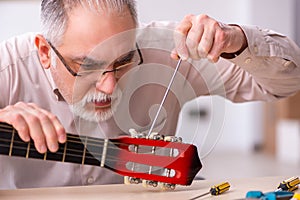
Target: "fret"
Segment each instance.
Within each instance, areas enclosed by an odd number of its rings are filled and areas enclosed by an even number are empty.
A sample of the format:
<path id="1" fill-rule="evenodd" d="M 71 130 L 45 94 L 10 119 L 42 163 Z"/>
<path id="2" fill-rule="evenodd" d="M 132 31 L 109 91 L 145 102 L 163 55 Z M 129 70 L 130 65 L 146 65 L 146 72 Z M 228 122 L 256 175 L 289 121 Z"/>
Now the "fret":
<path id="1" fill-rule="evenodd" d="M 82 165 L 84 165 L 85 158 L 86 154 L 87 143 L 88 139 L 89 138 L 85 137 L 84 148 L 84 150 L 82 160 Z"/>
<path id="2" fill-rule="evenodd" d="M 64 145 L 64 150 L 62 162 L 65 162 L 66 153 L 67 145 L 67 140 Z"/>
<path id="3" fill-rule="evenodd" d="M 30 158 L 29 157 L 30 147 L 31 141 L 29 141 L 27 145 L 26 159 Z"/>
<path id="4" fill-rule="evenodd" d="M 86 154 L 84 163 L 87 164 L 91 165 L 100 166 L 100 161 L 102 157 L 101 154 L 102 151 L 103 153 L 103 139 L 89 138 L 88 142 L 86 146 Z"/>
<path id="5" fill-rule="evenodd" d="M 43 160 L 47 160 L 47 151 L 46 153 L 45 151 Z"/>
<path id="6" fill-rule="evenodd" d="M 108 143 L 108 139 L 105 139 L 103 150 L 101 162 L 101 165 L 99 166 L 104 167 L 106 158 L 107 150 Z"/>
<path id="7" fill-rule="evenodd" d="M 114 141 L 108 140 L 107 145 L 107 150 L 106 154 L 109 154 L 106 156 L 105 163 L 103 166 L 103 167 L 107 166 L 110 167 L 110 168 L 115 166 L 118 161 L 118 160 L 113 159 L 119 156 L 120 150 L 118 146 L 121 144 L 116 143 L 112 142 Z M 108 159 L 109 158 L 111 159 Z"/>
<path id="8" fill-rule="evenodd" d="M 10 146 L 9 155 L 10 157 L 12 155 L 13 143 L 14 141 L 15 129 L 13 129 L 11 140 Z"/>
<path id="9" fill-rule="evenodd" d="M 44 157 L 44 155 L 39 153 L 35 148 L 33 143 L 31 142 L 30 141 L 29 149 L 30 149 L 29 151 L 28 158 L 43 159 Z"/>
<path id="10" fill-rule="evenodd" d="M 13 134 L 13 137 L 11 147 L 12 147 L 11 149 L 10 156 L 17 156 L 24 157 L 26 156 L 27 148 L 27 143 L 23 142 L 22 140 L 17 133 L 18 132 L 12 131 L 16 134 Z"/>
<path id="11" fill-rule="evenodd" d="M 65 162 L 69 162 L 81 164 L 82 163 L 82 159 L 84 147 L 84 145 L 83 145 L 80 137 L 75 135 L 68 135 L 67 139 L 68 143 L 68 148 L 66 149 Z"/>
<path id="12" fill-rule="evenodd" d="M 52 161 L 58 161 L 63 162 L 63 159 L 65 144 L 59 144 L 59 146 L 58 150 L 54 153 L 53 153 L 49 151 L 47 153 L 47 160 Z"/>

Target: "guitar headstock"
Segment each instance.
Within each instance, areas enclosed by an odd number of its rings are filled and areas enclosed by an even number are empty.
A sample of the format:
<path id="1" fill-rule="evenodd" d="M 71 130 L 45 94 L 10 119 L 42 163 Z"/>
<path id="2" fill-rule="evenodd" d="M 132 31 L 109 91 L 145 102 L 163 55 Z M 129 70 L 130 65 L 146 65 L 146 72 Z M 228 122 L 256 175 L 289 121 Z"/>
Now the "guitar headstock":
<path id="1" fill-rule="evenodd" d="M 114 166 L 105 166 L 118 173 L 125 176 L 125 183 L 134 184 L 142 183 L 145 186 L 151 186 L 155 187 L 159 185 L 164 189 L 174 189 L 176 184 L 185 185 L 190 185 L 198 172 L 202 166 L 195 146 L 190 144 L 184 144 L 181 139 L 173 136 L 164 136 L 156 134 L 153 134 L 149 137 L 145 137 L 141 135 L 137 135 L 136 137 L 123 137 L 115 139 L 110 139 L 110 141 L 114 146 L 115 154 L 118 154 L 118 161 L 114 163 Z"/>

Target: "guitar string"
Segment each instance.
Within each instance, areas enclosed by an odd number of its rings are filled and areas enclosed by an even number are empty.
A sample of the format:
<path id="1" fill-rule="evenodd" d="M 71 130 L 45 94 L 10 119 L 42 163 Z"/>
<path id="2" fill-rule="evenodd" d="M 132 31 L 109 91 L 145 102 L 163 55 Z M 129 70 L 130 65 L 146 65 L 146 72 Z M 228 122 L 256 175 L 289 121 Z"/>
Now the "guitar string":
<path id="1" fill-rule="evenodd" d="M 69 134 L 67 136 L 67 143 L 70 144 L 78 144 L 83 145 L 82 140 L 86 140 L 87 138 L 87 146 L 92 147 L 96 147 L 100 148 L 104 147 L 104 143 L 105 143 L 104 139 L 98 138 L 100 139 L 86 136 L 81 136 Z M 108 147 L 108 150 L 118 150 L 123 149 L 116 146 L 118 145 L 123 145 L 127 143 L 112 141 L 109 140 L 110 143 L 114 145 L 113 147 L 111 146 Z M 2 129 L 0 124 L 0 132 L 12 133 L 12 130 Z M 139 145 L 143 148 L 150 148 L 153 146 Z M 171 149 L 171 148 L 162 147 L 158 147 L 158 148 Z M 130 146 L 134 146 L 134 144 L 131 144 L 127 146 L 129 147 Z M 7 127 L 8 129 L 13 127 L 7 126 Z M 69 148 L 67 149 L 71 150 L 73 149 Z M 75 140 L 70 140 L 72 139 L 77 139 Z M 177 149 L 178 151 L 180 150 L 178 149 Z M 1 142 L 1 137 L 0 140 Z M 22 142 L 24 141 L 19 141 Z M 76 150 L 75 148 L 74 151 Z M 89 149 L 88 147 L 87 149 Z M 132 152 L 131 150 L 130 152 Z M 76 141 L 77 140 L 79 141 Z"/>
<path id="2" fill-rule="evenodd" d="M 83 148 L 83 150 L 68 148 L 67 156 L 71 156 L 79 158 L 82 158 L 84 150 Z M 29 144 L 22 141 L 17 141 L 15 140 L 13 145 L 14 149 L 19 150 L 27 151 L 27 146 Z M 88 156 L 85 157 L 89 159 L 96 158 L 98 161 L 97 156 L 101 157 L 102 155 L 102 153 L 92 151 L 88 151 L 88 153 L 92 155 L 94 157 Z M 107 158 L 109 158 L 109 161 L 117 161 L 116 156 L 114 156 L 109 154 L 108 153 Z M 60 150 L 64 151 L 64 147 L 61 145 L 59 149 L 55 154 L 59 155 L 63 155 L 65 153 L 60 152 Z M 12 142 L 11 141 L 10 139 L 0 139 L 0 141 L 8 143 Z M 33 144 L 31 142 L 30 145 L 29 151 L 33 151 L 31 150 L 38 151 L 33 147 L 32 149 Z M 1 146 L 5 148 L 10 148 L 10 145 L 0 145 Z M 108 146 L 108 150 L 113 150 L 111 149 L 117 150 L 115 149 L 120 150 L 117 148 L 113 148 Z M 20 145 L 26 145 L 26 147 L 24 146 L 17 146 Z M 81 145 L 83 144 L 78 142 L 76 142 Z M 98 147 L 99 149 L 99 146 L 95 146 Z M 50 152 L 49 152 L 47 153 L 52 153 Z M 103 147 L 102 145 L 101 147 Z M 134 153 L 133 151 L 132 153 Z M 161 154 L 160 156 L 162 156 Z M 163 156 L 165 156 L 164 154 Z M 169 155 L 168 157 L 170 157 Z M 101 150 L 102 152 L 102 149 Z"/>
<path id="3" fill-rule="evenodd" d="M 84 145 L 85 144 L 78 142 L 80 141 L 74 141 L 68 140 L 67 143 L 69 146 L 67 149 L 69 151 L 73 151 L 71 152 L 78 153 L 83 154 L 83 153 L 85 149 L 89 151 L 88 152 L 94 155 L 102 155 L 102 154 L 98 152 L 103 151 L 104 143 L 104 142 L 96 144 L 94 143 L 95 144 L 88 143 L 85 148 Z M 116 143 L 111 143 L 107 146 L 107 150 L 111 151 L 116 150 L 122 150 L 127 151 L 131 153 L 135 153 L 136 152 L 132 151 L 128 148 L 129 149 L 119 148 L 117 147 Z M 25 145 L 27 146 L 22 148 L 27 148 L 28 143 L 20 140 L 14 140 L 13 143 L 13 147 L 19 146 L 21 145 Z M 151 146 L 142 146 L 142 148 L 140 149 L 144 150 L 138 154 L 145 154 L 149 153 L 150 154 L 154 154 L 149 152 L 151 152 Z M 4 139 L 0 138 L 0 142 L 3 141 L 1 142 L 11 143 L 11 138 L 9 139 Z M 71 148 L 70 145 L 78 145 L 78 144 L 83 148 Z M 62 146 L 66 144 L 61 144 L 58 148 L 62 148 L 57 151 L 65 149 L 64 148 L 64 146 Z M 156 148 L 156 152 L 159 152 L 162 148 L 158 148 L 157 150 Z M 170 157 L 162 154 L 158 154 L 156 155 Z M 177 157 L 178 155 L 174 156 L 171 157 Z M 167 148 L 163 148 L 168 150 L 170 150 Z M 100 150 L 98 151 L 97 152 L 97 149 Z M 33 145 L 33 143 L 30 144 Z M 124 144 L 122 143 L 121 143 L 119 144 Z"/>
<path id="4" fill-rule="evenodd" d="M 98 147 L 103 147 L 105 142 L 104 139 L 99 138 L 94 138 L 86 136 L 80 136 L 68 134 L 67 137 L 67 143 L 72 143 L 84 145 L 83 144 L 82 140 L 88 139 L 87 145 L 89 146 Z M 0 133 L 3 132 L 8 133 L 12 133 L 12 130 L 9 130 L 0 128 Z M 125 144 L 125 143 L 110 141 L 109 142 L 116 145 L 120 145 Z M 108 147 L 111 149 L 115 149 L 116 150 L 121 148 L 112 147 Z M 75 140 L 71 140 L 71 139 L 75 139 Z M 77 138 L 78 141 L 76 141 Z M 0 140 L 1 142 L 1 137 Z"/>
<path id="5" fill-rule="evenodd" d="M 95 142 L 97 146 L 98 145 L 104 144 L 105 140 L 104 142 L 105 139 L 101 138 L 95 138 L 87 136 L 83 136 L 71 134 L 67 134 L 67 139 L 76 139 L 80 141 L 72 141 L 72 142 L 77 143 L 75 142 L 82 144 L 81 140 L 88 140 L 88 145 L 93 144 L 91 143 Z M 2 129 L 1 127 L 2 127 L 0 123 L 0 133 L 1 132 L 12 133 L 12 130 L 10 130 L 14 128 L 10 126 L 7 126 L 7 129 Z M 127 143 L 117 142 L 119 141 L 114 141 L 108 140 L 112 143 L 118 145 L 126 144 Z M 71 141 L 72 140 L 68 140 L 67 142 L 71 142 Z M 136 145 L 134 144 L 129 144 L 132 145 Z M 166 147 L 162 147 L 160 148 L 164 148 Z M 118 149 L 120 148 L 116 148 L 114 149 Z M 146 146 L 145 144 L 144 146 Z M 150 145 L 149 147 L 151 147 Z"/>
<path id="6" fill-rule="evenodd" d="M 118 161 L 118 163 L 122 163 L 123 164 L 128 163 L 127 161 L 123 161 L 119 159 L 116 159 L 116 157 L 109 155 L 108 155 L 106 160 L 111 161 Z M 82 155 L 75 154 L 69 153 L 68 152 L 66 156 L 69 156 L 75 159 L 76 158 L 81 158 L 82 160 Z M 91 153 L 90 153 L 92 156 L 85 156 L 85 159 L 94 159 L 100 162 L 101 159 L 97 159 L 99 158 L 93 156 L 95 154 Z M 17 150 L 22 150 L 24 151 L 24 155 L 27 150 L 27 148 L 23 147 L 14 147 L 16 151 Z M 9 149 L 10 147 L 10 145 L 4 145 L 0 144 L 0 148 L 1 147 Z M 61 152 L 56 152 L 52 154 L 63 156 L 65 154 Z M 32 151 L 36 152 L 38 151 L 34 148 L 31 148 L 30 146 L 29 151 L 33 152 Z M 44 155 L 45 154 L 40 154 L 41 158 L 42 159 Z M 49 153 L 51 154 L 52 152 L 47 152 L 47 156 Z M 28 157 L 34 159 L 36 158 L 34 157 Z M 99 154 L 100 156 L 101 158 L 101 154 Z M 36 159 L 38 159 L 37 157 Z M 51 161 L 50 159 L 49 161 Z M 57 161 L 56 159 L 55 161 Z"/>
<path id="7" fill-rule="evenodd" d="M 124 161 L 117 159 L 115 159 L 115 157 L 108 156 L 106 160 L 109 161 L 113 162 L 117 160 L 118 164 L 123 164 L 125 167 L 128 162 L 129 161 Z M 157 169 L 152 171 L 151 175 L 156 175 L 160 176 L 167 177 L 166 175 L 162 174 L 152 173 L 155 172 L 157 170 L 164 170 L 168 169 L 168 168 L 157 166 L 153 166 L 151 167 L 156 167 Z M 138 165 L 146 167 L 146 169 L 143 170 L 145 171 L 132 171 L 132 173 L 134 172 L 139 173 L 149 172 L 148 169 L 149 166 L 150 168 L 150 165 L 141 164 L 139 163 L 135 163 L 138 167 Z M 85 158 L 85 162 L 82 164 L 87 164 L 94 159 L 98 161 L 100 164 L 100 160 L 97 159 L 97 158 L 89 156 L 86 156 Z M 82 161 L 82 156 L 81 156 L 74 154 L 67 154 L 67 156 L 71 156 L 73 159 L 80 158 Z M 15 149 L 20 150 L 28 151 L 27 150 L 27 148 L 22 147 L 18 147 Z M 11 146 L 7 145 L 1 145 L 0 143 L 0 147 L 8 148 Z M 33 157 L 29 157 L 29 159 L 38 159 L 40 158 Z M 54 154 L 64 155 L 62 154 L 64 153 L 58 152 Z M 52 160 L 48 158 L 48 161 L 61 161 L 59 160 Z M 36 151 L 36 149 L 31 147 L 29 151 L 33 150 Z M 44 154 L 41 154 L 40 160 L 41 159 L 43 159 Z M 63 161 L 65 162 L 69 162 L 74 163 L 74 161 Z M 126 167 L 129 171 L 131 167 Z M 52 152 L 47 152 L 47 154 L 51 153 Z M 109 166 L 111 165 L 106 165 Z M 97 164 L 96 166 L 98 166 Z M 172 178 L 171 176 L 170 178 Z M 47 161 L 47 158 L 46 159 Z M 86 160 L 87 159 L 89 160 Z"/>
<path id="8" fill-rule="evenodd" d="M 68 134 L 67 137 L 68 139 L 72 138 L 73 139 L 79 140 L 79 141 L 69 140 L 66 142 L 71 143 L 76 143 L 82 145 L 84 145 L 80 142 L 81 140 L 81 138 L 82 136 Z M 103 139 L 100 139 L 84 136 L 87 140 L 89 137 L 90 141 L 98 142 L 99 143 L 95 146 L 99 148 L 103 147 L 104 142 Z M 9 129 L 13 129 L 13 127 L 8 125 L 7 126 L 5 125 L 0 124 L 0 132 L 4 132 L 11 133 L 13 132 L 10 130 L 6 130 Z M 23 144 L 27 145 L 29 144 L 22 141 L 14 141 L 14 148 L 20 150 L 28 150 L 28 148 L 16 146 L 16 142 L 22 145 Z M 114 159 L 117 158 L 110 155 L 108 155 L 106 160 L 109 161 L 117 161 L 120 163 L 125 164 L 129 163 L 126 161 L 121 161 L 118 159 Z M 73 154 L 72 153 L 68 152 L 67 156 L 70 156 L 80 158 L 82 159 L 82 154 L 81 155 Z M 85 159 L 95 159 L 100 162 L 101 159 L 98 159 L 94 157 L 96 156 L 90 157 L 92 156 L 85 156 Z M 74 151 L 78 153 L 82 153 L 83 152 L 80 150 L 76 149 L 72 149 L 68 148 L 69 151 Z M 101 153 L 89 151 L 90 154 L 93 155 L 97 155 L 101 156 L 102 155 Z M 33 151 L 32 150 L 36 151 L 36 149 L 30 147 L 34 144 L 30 143 L 29 151 Z M 9 142 L 10 144 L 11 140 L 11 137 L 10 139 L 4 140 L 0 139 L 0 141 Z M 10 148 L 10 145 L 7 146 L 3 145 L 0 144 L 0 146 L 1 146 L 5 148 Z M 119 150 L 121 148 L 109 147 L 107 148 L 110 149 L 115 149 Z M 112 142 L 112 144 L 123 144 L 125 143 L 116 142 Z M 63 155 L 65 153 L 57 152 L 53 154 L 59 154 Z M 7 128 L 7 129 L 2 129 L 1 127 Z M 91 146 L 91 144 L 87 144 L 90 146 Z M 100 147 L 98 144 L 101 144 Z M 48 152 L 46 153 L 50 153 L 52 152 Z M 166 168 L 161 168 L 164 169 Z"/>
<path id="9" fill-rule="evenodd" d="M 67 155 L 75 157 L 82 158 L 84 150 L 88 149 L 88 154 L 89 153 L 94 157 L 86 156 L 86 158 L 91 159 L 102 160 L 97 158 L 97 156 L 102 156 L 102 154 L 98 152 L 89 151 L 89 147 L 95 147 L 99 149 L 103 150 L 104 143 L 103 139 L 91 138 L 89 139 L 97 144 L 93 144 L 89 143 L 87 144 L 87 148 L 85 146 L 82 150 L 76 149 L 68 148 L 68 152 Z M 75 135 L 72 135 L 68 134 L 67 137 L 69 139 L 71 138 L 79 141 L 70 140 L 66 140 L 69 145 L 74 144 L 78 144 L 83 145 L 79 136 Z M 4 125 L 7 129 L 3 129 L 0 123 L 0 132 L 2 131 L 9 133 L 13 132 L 10 130 L 6 130 L 9 129 L 13 129 L 13 127 L 8 125 Z M 22 141 L 16 141 L 15 139 L 14 144 L 14 148 L 18 147 L 17 144 L 25 145 L 29 144 Z M 107 155 L 108 161 L 117 161 L 116 157 L 109 154 Z M 107 149 L 110 150 L 120 150 L 120 148 L 119 148 L 108 146 Z M 0 137 L 0 141 L 8 142 L 10 143 L 11 142 L 11 138 L 6 140 L 2 140 Z M 20 150 L 27 150 L 27 147 L 19 147 Z M 113 142 L 111 143 L 114 144 L 123 144 L 125 143 Z M 31 146 L 33 145 L 31 142 L 29 151 L 33 151 L 32 150 Z M 80 155 L 70 153 L 72 152 L 75 153 L 79 153 Z M 136 153 L 134 152 L 133 152 L 128 149 L 130 153 Z M 36 151 L 35 147 L 32 149 Z M 57 152 L 53 154 L 58 154 L 58 152 Z M 162 156 L 167 156 L 165 155 L 159 155 Z M 85 135 L 86 139 L 88 139 Z M 150 148 L 150 146 L 146 147 Z M 65 147 L 61 147 L 62 149 Z M 149 148 L 149 151 L 150 153 L 150 149 Z"/>
<path id="10" fill-rule="evenodd" d="M 83 153 L 82 155 L 81 152 L 82 151 L 77 151 L 77 153 L 80 153 L 80 154 L 76 154 L 76 152 L 71 151 L 73 152 L 67 152 L 66 154 L 60 151 L 61 150 L 63 150 L 63 147 L 58 150 L 58 151 L 54 153 L 50 152 L 47 152 L 47 157 L 49 153 L 50 154 L 53 154 L 55 157 L 55 155 L 60 156 L 66 155 L 68 157 L 75 158 L 73 159 L 80 158 L 82 161 L 83 157 Z M 102 154 L 98 152 L 88 152 L 84 158 L 87 159 L 91 160 L 94 159 L 100 162 Z M 14 149 L 17 150 L 23 151 L 25 155 L 27 151 L 28 151 L 32 153 L 37 151 L 34 147 L 33 148 L 31 143 L 29 150 L 27 147 L 19 146 L 14 145 Z M 116 161 L 122 163 L 122 164 L 127 163 L 129 162 L 127 161 L 122 161 L 115 156 L 109 154 L 105 157 L 108 158 L 105 160 L 110 161 Z M 10 147 L 10 145 L 6 145 L 0 144 L 0 147 L 9 149 Z M 45 154 L 40 154 L 42 158 L 42 156 Z M 36 158 L 34 157 L 28 157 L 31 158 Z M 149 155 L 151 155 L 150 152 Z M 46 159 L 47 161 L 47 158 Z"/>

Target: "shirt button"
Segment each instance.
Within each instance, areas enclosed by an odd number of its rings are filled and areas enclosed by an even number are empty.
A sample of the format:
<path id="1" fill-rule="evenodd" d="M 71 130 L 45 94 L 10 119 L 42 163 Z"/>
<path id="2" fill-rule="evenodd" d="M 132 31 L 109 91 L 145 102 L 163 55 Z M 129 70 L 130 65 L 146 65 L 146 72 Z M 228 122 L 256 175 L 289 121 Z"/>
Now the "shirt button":
<path id="1" fill-rule="evenodd" d="M 87 180 L 88 185 L 89 184 L 93 184 L 94 182 L 94 178 L 93 177 L 89 177 Z"/>
<path id="2" fill-rule="evenodd" d="M 291 61 L 287 61 L 284 63 L 284 67 L 288 67 L 291 63 Z"/>
<path id="3" fill-rule="evenodd" d="M 254 53 L 257 54 L 258 53 L 258 49 L 257 45 L 254 45 Z"/>
<path id="4" fill-rule="evenodd" d="M 251 62 L 251 58 L 247 58 L 246 60 L 245 58 L 245 63 L 248 64 Z"/>

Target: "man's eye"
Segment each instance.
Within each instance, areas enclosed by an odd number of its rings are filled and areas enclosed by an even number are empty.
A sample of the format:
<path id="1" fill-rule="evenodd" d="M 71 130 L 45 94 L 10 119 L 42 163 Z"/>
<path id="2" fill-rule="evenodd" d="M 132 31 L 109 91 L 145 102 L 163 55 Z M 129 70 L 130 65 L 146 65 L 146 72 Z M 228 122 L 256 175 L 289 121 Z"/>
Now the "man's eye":
<path id="1" fill-rule="evenodd" d="M 132 62 L 134 56 L 134 52 L 132 52 L 124 58 L 120 59 L 121 60 L 116 60 L 113 65 L 115 68 L 119 66 L 125 65 Z"/>
<path id="2" fill-rule="evenodd" d="M 86 70 L 94 70 L 100 67 L 96 64 L 80 64 L 81 69 Z"/>

